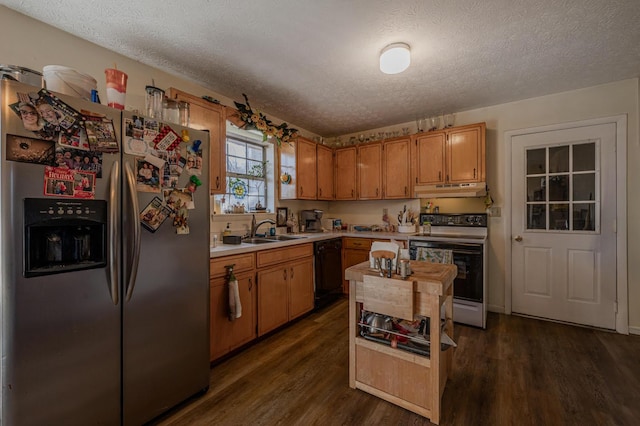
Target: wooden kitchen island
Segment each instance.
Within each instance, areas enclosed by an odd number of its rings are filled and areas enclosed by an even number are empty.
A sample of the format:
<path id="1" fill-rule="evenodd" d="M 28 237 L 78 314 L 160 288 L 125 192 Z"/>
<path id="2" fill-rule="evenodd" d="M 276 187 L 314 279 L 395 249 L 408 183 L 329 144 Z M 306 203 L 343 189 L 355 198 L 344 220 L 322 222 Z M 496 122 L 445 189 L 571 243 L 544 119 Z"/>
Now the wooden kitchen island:
<path id="1" fill-rule="evenodd" d="M 404 349 L 395 342 L 385 345 L 385 340 L 375 341 L 361 333 L 362 311 L 372 312 L 391 317 L 410 320 L 428 317 L 430 342 L 440 342 L 443 331 L 453 338 L 453 281 L 457 273 L 456 265 L 411 261 L 412 275 L 404 280 L 394 274 L 391 278 L 381 277 L 378 271 L 370 268 L 369 261 L 348 268 L 345 272 L 345 277 L 349 282 L 349 323 L 350 341 L 349 364 L 349 383 L 351 388 L 359 389 L 428 418 L 434 423 L 439 424 L 441 398 L 451 370 L 454 347 L 429 344 L 428 355 Z M 440 310 L 444 308 L 444 325 L 440 320 Z M 434 347 L 440 350 L 429 350 Z"/>

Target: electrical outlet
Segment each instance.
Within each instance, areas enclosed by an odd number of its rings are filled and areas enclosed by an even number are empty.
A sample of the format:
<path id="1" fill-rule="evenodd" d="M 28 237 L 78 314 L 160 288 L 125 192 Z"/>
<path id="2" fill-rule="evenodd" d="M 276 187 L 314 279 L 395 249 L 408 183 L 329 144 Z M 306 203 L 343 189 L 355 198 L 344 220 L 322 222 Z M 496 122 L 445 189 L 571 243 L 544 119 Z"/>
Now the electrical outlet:
<path id="1" fill-rule="evenodd" d="M 501 208 L 497 206 L 494 206 L 489 209 L 489 215 L 492 217 L 501 217 Z"/>
<path id="2" fill-rule="evenodd" d="M 387 208 L 383 208 L 383 215 L 387 215 L 388 214 L 388 210 Z"/>

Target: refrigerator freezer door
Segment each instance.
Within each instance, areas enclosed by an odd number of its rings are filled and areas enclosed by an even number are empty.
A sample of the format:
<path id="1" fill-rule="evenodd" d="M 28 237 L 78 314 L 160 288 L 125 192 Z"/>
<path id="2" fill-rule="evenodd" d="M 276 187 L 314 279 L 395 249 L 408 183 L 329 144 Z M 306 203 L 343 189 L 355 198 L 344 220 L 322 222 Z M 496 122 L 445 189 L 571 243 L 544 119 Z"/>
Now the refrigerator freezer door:
<path id="1" fill-rule="evenodd" d="M 7 105 L 17 102 L 18 93 L 36 92 L 40 89 L 2 80 L 0 84 L 2 152 L 0 156 L 0 241 L 2 298 L 0 305 L 2 313 L 2 423 L 9 425 L 36 424 L 119 424 L 121 415 L 120 394 L 121 351 L 120 330 L 120 305 L 113 304 L 107 267 L 28 278 L 23 277 L 24 229 L 24 198 L 50 198 L 43 196 L 44 176 L 44 165 L 6 160 L 4 153 L 8 134 L 29 137 L 35 136 L 25 129 L 19 118 Z M 95 104 L 80 102 L 74 98 L 62 97 L 64 101 L 79 109 L 88 109 L 95 112 L 111 114 L 114 110 Z M 107 200 L 108 172 L 97 181 L 96 199 Z M 103 164 L 108 171 L 112 160 L 118 156 L 106 155 Z M 113 116 L 115 128 L 120 129 L 120 113 Z"/>
<path id="2" fill-rule="evenodd" d="M 186 235 L 177 234 L 170 217 L 153 233 L 143 228 L 140 232 L 140 245 L 136 280 L 123 303 L 123 389 L 124 423 L 128 425 L 142 424 L 195 394 L 207 388 L 209 381 L 209 207 L 208 168 L 204 167 L 199 178 L 202 184 L 194 194 L 195 209 L 188 211 L 190 233 Z M 135 265 L 135 228 L 140 226 L 139 212 L 156 196 L 162 198 L 162 194 L 142 192 L 131 194 L 130 185 L 124 184 L 123 235 L 125 240 L 124 283 Z M 191 141 L 201 140 L 202 158 L 208 158 L 208 133 L 189 129 Z M 177 188 L 185 188 L 190 178 L 186 169 L 179 178 Z M 135 156 L 125 155 L 122 162 L 136 170 Z M 170 125 L 180 135 L 182 128 L 176 125 Z M 132 205 L 136 196 L 139 205 L 137 209 Z M 126 111 L 123 118 L 131 118 Z"/>

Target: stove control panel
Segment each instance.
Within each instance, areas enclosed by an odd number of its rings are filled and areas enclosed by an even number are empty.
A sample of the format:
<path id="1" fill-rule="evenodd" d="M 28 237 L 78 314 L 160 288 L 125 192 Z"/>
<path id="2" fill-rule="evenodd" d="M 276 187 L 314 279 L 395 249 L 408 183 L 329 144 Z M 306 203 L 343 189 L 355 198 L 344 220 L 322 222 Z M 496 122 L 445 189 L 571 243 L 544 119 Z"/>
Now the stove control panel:
<path id="1" fill-rule="evenodd" d="M 442 214 L 420 213 L 420 225 L 430 221 L 432 226 L 453 226 L 476 227 L 487 227 L 487 213 L 461 214 Z"/>

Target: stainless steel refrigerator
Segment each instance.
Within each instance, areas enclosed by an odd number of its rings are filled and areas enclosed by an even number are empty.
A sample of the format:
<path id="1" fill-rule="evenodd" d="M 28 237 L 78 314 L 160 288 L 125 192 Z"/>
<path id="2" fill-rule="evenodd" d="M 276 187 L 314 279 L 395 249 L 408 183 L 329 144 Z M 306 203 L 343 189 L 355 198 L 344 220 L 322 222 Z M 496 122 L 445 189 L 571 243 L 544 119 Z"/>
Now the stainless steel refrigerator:
<path id="1" fill-rule="evenodd" d="M 165 218 L 168 191 L 155 192 L 159 182 L 145 179 L 146 150 L 153 147 L 152 142 L 141 148 L 140 117 L 76 98 L 51 94 L 59 116 L 73 111 L 64 111 L 64 104 L 83 114 L 90 112 L 104 115 L 102 124 L 112 121 L 117 147 L 111 141 L 94 173 L 74 174 L 76 181 L 59 188 L 59 168 L 48 169 L 49 162 L 58 160 L 61 142 L 72 145 L 78 142 L 71 135 L 75 130 L 64 126 L 81 124 L 73 119 L 47 134 L 45 127 L 29 129 L 26 119 L 41 115 L 23 106 L 37 98 L 40 89 L 5 80 L 0 85 L 2 149 L 0 153 L 1 335 L 1 424 L 12 425 L 74 424 L 135 425 L 145 423 L 179 403 L 209 388 L 209 196 L 207 160 L 192 179 L 183 161 L 176 166 L 183 171 L 162 182 L 184 193 L 183 188 L 194 189 L 188 211 L 182 203 L 181 223 L 171 216 Z M 188 129 L 189 143 L 177 141 L 168 151 L 191 152 L 201 160 L 209 157 L 208 133 Z M 171 134 L 182 136 L 183 128 L 170 123 Z M 84 190 L 79 177 L 96 178 Z M 128 143 L 137 155 L 124 153 Z M 162 201 L 161 207 L 149 204 L 155 198 Z M 149 210 L 157 214 L 150 219 Z"/>

